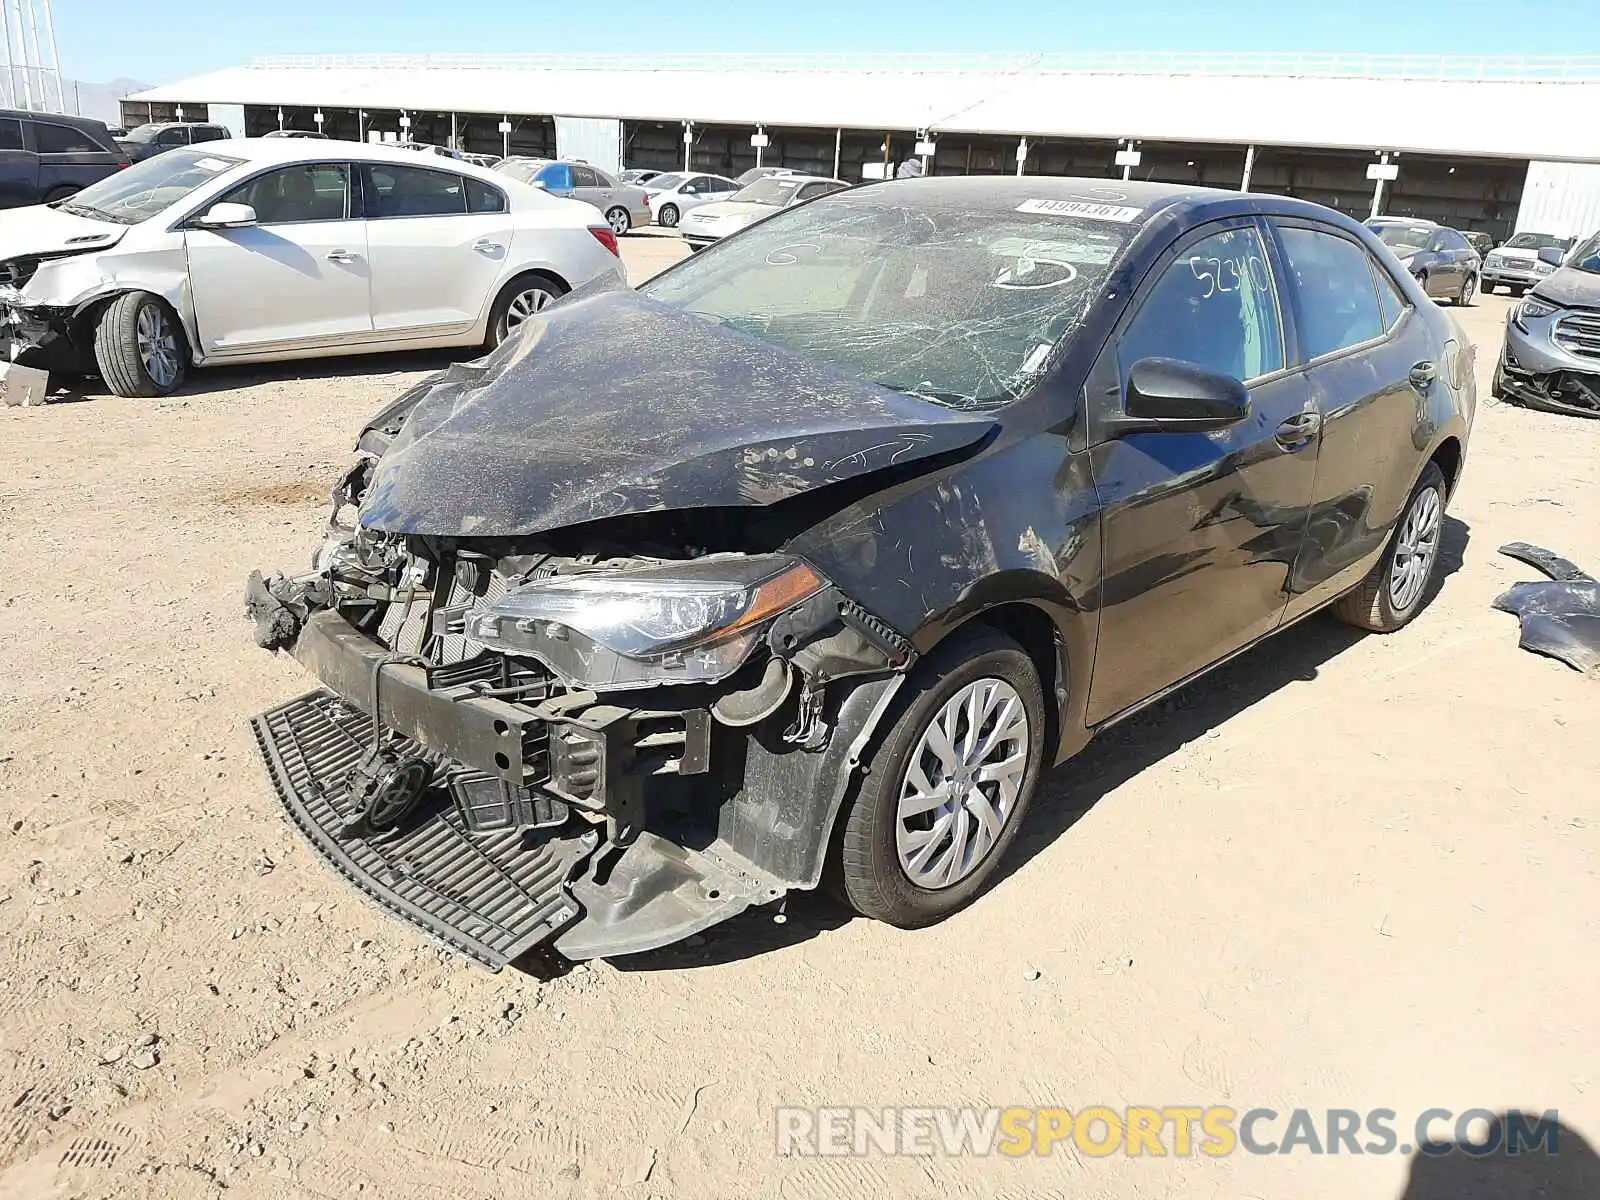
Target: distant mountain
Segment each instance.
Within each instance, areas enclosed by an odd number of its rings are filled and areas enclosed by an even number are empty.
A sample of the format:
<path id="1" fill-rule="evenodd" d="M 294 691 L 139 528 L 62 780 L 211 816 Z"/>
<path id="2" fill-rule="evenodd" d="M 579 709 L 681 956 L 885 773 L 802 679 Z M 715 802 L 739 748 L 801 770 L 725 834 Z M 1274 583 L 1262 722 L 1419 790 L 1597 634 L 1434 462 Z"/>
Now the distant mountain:
<path id="1" fill-rule="evenodd" d="M 115 124 L 120 122 L 120 100 L 126 95 L 146 89 L 150 86 L 133 79 L 122 77 L 103 83 L 92 83 L 63 78 L 62 87 L 65 111 Z M 0 79 L 0 106 L 24 107 L 24 92 L 19 71 L 12 81 L 13 87 L 6 87 L 4 78 Z M 55 90 L 53 81 L 48 84 L 48 107 L 55 108 Z M 0 77 L 6 74 L 0 66 Z M 38 107 L 38 96 L 34 98 Z"/>

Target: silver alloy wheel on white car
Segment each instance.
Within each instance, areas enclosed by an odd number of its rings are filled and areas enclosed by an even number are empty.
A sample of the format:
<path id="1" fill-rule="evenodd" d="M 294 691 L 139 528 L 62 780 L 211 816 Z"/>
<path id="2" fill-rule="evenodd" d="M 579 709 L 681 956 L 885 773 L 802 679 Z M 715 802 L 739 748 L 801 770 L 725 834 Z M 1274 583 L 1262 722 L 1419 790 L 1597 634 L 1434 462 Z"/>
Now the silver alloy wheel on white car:
<path id="1" fill-rule="evenodd" d="M 1391 602 L 1397 611 L 1404 612 L 1416 602 L 1430 577 L 1439 546 L 1442 515 L 1442 505 L 1439 490 L 1428 486 L 1415 495 L 1399 530 L 1391 567 L 1389 585 Z"/>
<path id="2" fill-rule="evenodd" d="M 896 821 L 896 844 L 901 868 L 912 883 L 929 890 L 951 887 L 972 874 L 995 844 L 1015 810 L 1027 771 L 1030 740 L 1027 711 L 1017 691 L 1005 680 L 989 677 L 974 681 L 950 698 L 934 715 L 913 750 L 900 791 Z"/>
<path id="3" fill-rule="evenodd" d="M 181 365 L 176 336 L 164 311 L 159 304 L 153 302 L 145 305 L 139 310 L 136 321 L 136 342 L 140 360 L 153 383 L 163 390 L 173 387 L 179 377 Z"/>
<path id="4" fill-rule="evenodd" d="M 548 288 L 540 284 L 533 284 L 520 291 L 512 297 L 506 310 L 505 328 L 508 335 L 550 303 L 556 297 Z"/>

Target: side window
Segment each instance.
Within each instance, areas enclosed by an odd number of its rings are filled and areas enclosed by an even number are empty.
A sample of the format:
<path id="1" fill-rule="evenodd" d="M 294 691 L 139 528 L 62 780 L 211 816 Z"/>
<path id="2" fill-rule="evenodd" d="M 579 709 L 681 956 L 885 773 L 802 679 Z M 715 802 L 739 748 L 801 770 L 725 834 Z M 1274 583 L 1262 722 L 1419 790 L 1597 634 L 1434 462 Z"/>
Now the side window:
<path id="1" fill-rule="evenodd" d="M 1444 231 L 1439 231 L 1434 234 L 1432 240 L 1429 245 L 1429 249 L 1434 252 L 1445 252 L 1452 248 L 1449 243 L 1449 239 Z"/>
<path id="2" fill-rule="evenodd" d="M 1366 251 L 1354 242 L 1337 235 L 1295 227 L 1282 227 L 1279 231 L 1289 269 L 1295 284 L 1297 322 L 1307 358 L 1314 358 L 1376 338 L 1385 329 Z"/>
<path id="3" fill-rule="evenodd" d="M 590 168 L 589 171 L 595 177 L 596 185 L 602 188 L 614 188 L 618 186 L 616 180 L 610 177 L 607 173 L 596 168 Z"/>
<path id="4" fill-rule="evenodd" d="M 348 209 L 349 181 L 348 167 L 343 164 L 297 164 L 267 172 L 243 184 L 221 197 L 222 201 L 249 205 L 255 210 L 258 222 L 264 225 L 345 220 Z"/>
<path id="5" fill-rule="evenodd" d="M 462 176 L 422 168 L 385 164 L 367 164 L 362 167 L 365 216 L 369 218 L 391 218 L 462 214 L 466 211 L 465 190 Z"/>
<path id="6" fill-rule="evenodd" d="M 19 120 L 11 118 L 0 118 L 0 151 L 20 151 L 24 149 L 21 124 Z"/>
<path id="7" fill-rule="evenodd" d="M 193 132 L 195 142 L 199 142 L 226 139 L 227 131 L 221 127 L 208 125 L 196 127 Z"/>
<path id="8" fill-rule="evenodd" d="M 740 186 L 736 182 L 725 179 L 714 179 L 709 182 L 712 190 L 719 193 L 731 193 L 739 190 Z"/>
<path id="9" fill-rule="evenodd" d="M 580 165 L 575 165 L 570 168 L 572 176 L 572 186 L 576 188 L 594 188 L 602 186 L 595 172 L 591 168 Z"/>
<path id="10" fill-rule="evenodd" d="M 703 195 L 707 193 L 710 187 L 711 181 L 703 176 L 689 178 L 682 190 L 686 193 Z"/>
<path id="11" fill-rule="evenodd" d="M 182 127 L 173 127 L 160 132 L 156 137 L 155 144 L 163 146 L 178 146 L 188 144 L 188 131 Z"/>
<path id="12" fill-rule="evenodd" d="M 1388 272 L 1369 256 L 1369 262 L 1376 285 L 1379 298 L 1381 317 L 1384 329 L 1389 330 L 1396 324 L 1407 308 L 1407 302 L 1397 288 Z"/>
<path id="13" fill-rule="evenodd" d="M 70 127 L 42 121 L 34 123 L 36 151 L 41 154 L 72 153 L 102 153 L 105 149 L 86 134 Z"/>
<path id="14" fill-rule="evenodd" d="M 497 188 L 473 178 L 465 178 L 465 183 L 468 211 L 472 213 L 498 213 L 505 212 L 507 208 L 505 195 Z"/>
<path id="15" fill-rule="evenodd" d="M 1253 227 L 1214 234 L 1190 245 L 1165 270 L 1118 341 L 1118 361 L 1124 375 L 1132 364 L 1146 357 L 1175 358 L 1244 381 L 1281 369 L 1284 363 L 1282 328 L 1275 288 L 1259 233 Z"/>
<path id="16" fill-rule="evenodd" d="M 839 185 L 828 182 L 814 182 L 802 186 L 797 197 L 797 202 L 811 199 L 828 194 L 839 189 Z"/>
<path id="17" fill-rule="evenodd" d="M 544 183 L 549 191 L 556 192 L 563 192 L 571 190 L 574 185 L 573 171 L 569 165 L 561 163 L 554 163 L 542 169 L 536 177 L 540 181 Z"/>

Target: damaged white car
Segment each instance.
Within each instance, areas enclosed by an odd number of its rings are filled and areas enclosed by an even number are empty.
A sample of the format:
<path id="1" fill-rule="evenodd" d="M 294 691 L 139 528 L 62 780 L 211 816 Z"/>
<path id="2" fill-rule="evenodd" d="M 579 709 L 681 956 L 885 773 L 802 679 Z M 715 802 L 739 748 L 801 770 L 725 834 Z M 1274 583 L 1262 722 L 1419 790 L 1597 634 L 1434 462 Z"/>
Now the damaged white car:
<path id="1" fill-rule="evenodd" d="M 51 205 L 7 212 L 0 234 L 0 352 L 7 361 L 48 371 L 99 374 L 118 396 L 159 396 L 179 388 L 188 367 L 452 346 L 493 346 L 550 301 L 582 285 L 621 286 L 625 280 L 613 233 L 588 205 L 545 195 L 472 164 L 421 159 L 413 153 L 375 146 L 291 138 L 212 142 L 159 155 Z"/>

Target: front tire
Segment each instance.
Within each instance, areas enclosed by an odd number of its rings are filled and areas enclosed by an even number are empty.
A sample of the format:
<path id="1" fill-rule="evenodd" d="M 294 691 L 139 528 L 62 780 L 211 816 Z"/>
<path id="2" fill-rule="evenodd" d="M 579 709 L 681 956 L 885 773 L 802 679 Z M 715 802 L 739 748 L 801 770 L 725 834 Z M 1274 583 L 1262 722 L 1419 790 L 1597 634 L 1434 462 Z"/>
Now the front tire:
<path id="1" fill-rule="evenodd" d="M 1456 305 L 1460 307 L 1472 306 L 1477 288 L 1477 276 L 1469 275 L 1463 283 L 1462 288 L 1456 298 Z"/>
<path id="2" fill-rule="evenodd" d="M 656 215 L 657 222 L 665 228 L 675 228 L 679 222 L 680 214 L 676 205 L 666 203 Z"/>
<path id="3" fill-rule="evenodd" d="M 1021 826 L 1045 757 L 1046 708 L 1037 668 L 1016 642 L 984 626 L 950 637 L 918 666 L 844 820 L 837 861 L 838 887 L 846 901 L 860 914 L 903 928 L 918 928 L 939 922 L 970 903 L 989 883 Z"/>
<path id="4" fill-rule="evenodd" d="M 184 335 L 176 316 L 163 300 L 148 292 L 132 292 L 117 297 L 104 310 L 95 329 L 94 354 L 102 379 L 116 395 L 127 398 L 168 396 L 180 386 L 185 376 L 187 351 Z"/>
<path id="5" fill-rule="evenodd" d="M 544 275 L 530 273 L 516 277 L 505 285 L 492 307 L 485 347 L 491 351 L 516 333 L 521 326 L 553 301 L 566 294 L 568 289 L 556 281 Z"/>
<path id="6" fill-rule="evenodd" d="M 631 229 L 631 215 L 626 208 L 618 206 L 606 211 L 605 217 L 613 233 L 619 237 L 628 233 Z"/>
<path id="7" fill-rule="evenodd" d="M 1393 633 L 1406 625 L 1423 609 L 1439 557 L 1447 490 L 1445 479 L 1437 464 L 1430 462 L 1425 468 L 1402 513 L 1383 556 L 1359 586 L 1336 601 L 1331 610 L 1340 621 L 1374 632 Z"/>

